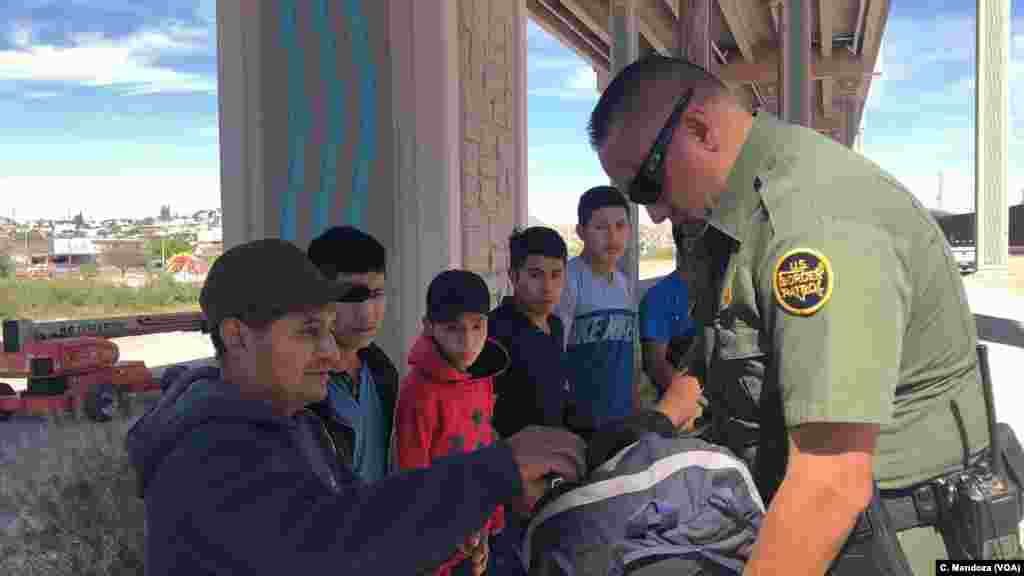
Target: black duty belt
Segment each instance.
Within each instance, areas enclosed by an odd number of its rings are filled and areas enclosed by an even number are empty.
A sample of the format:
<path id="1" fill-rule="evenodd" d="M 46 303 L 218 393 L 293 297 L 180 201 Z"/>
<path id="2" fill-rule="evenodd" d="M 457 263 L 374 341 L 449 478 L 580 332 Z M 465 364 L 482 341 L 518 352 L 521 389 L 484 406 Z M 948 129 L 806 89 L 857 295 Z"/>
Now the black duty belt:
<path id="1" fill-rule="evenodd" d="M 923 526 L 935 526 L 938 521 L 939 510 L 935 484 L 930 482 L 911 489 L 888 491 L 881 491 L 881 499 L 892 523 L 891 529 L 895 532 L 899 532 Z M 862 514 L 854 531 L 858 533 L 868 526 L 862 526 L 864 519 Z"/>
<path id="2" fill-rule="evenodd" d="M 908 488 L 880 491 L 881 499 L 891 521 L 891 528 L 895 533 L 923 526 L 936 526 L 939 519 L 939 485 L 952 480 L 964 472 L 959 469 L 937 478 L 923 482 Z M 870 535 L 871 531 L 866 520 L 865 515 L 861 514 L 853 532 L 854 536 Z M 973 465 L 982 460 L 987 452 L 987 448 L 969 457 L 969 464 Z"/>

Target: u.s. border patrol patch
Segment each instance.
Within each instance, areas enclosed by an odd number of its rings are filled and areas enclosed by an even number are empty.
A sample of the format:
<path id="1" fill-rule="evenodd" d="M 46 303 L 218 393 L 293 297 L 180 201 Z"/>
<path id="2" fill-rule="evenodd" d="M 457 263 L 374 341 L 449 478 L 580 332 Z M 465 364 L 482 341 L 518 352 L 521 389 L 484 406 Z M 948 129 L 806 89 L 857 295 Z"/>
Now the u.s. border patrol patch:
<path id="1" fill-rule="evenodd" d="M 826 256 L 814 250 L 805 248 L 797 248 L 786 253 L 777 261 L 773 274 L 773 290 L 777 302 L 783 309 L 792 314 L 802 316 L 812 315 L 824 306 L 831 296 L 835 278 L 830 262 Z"/>

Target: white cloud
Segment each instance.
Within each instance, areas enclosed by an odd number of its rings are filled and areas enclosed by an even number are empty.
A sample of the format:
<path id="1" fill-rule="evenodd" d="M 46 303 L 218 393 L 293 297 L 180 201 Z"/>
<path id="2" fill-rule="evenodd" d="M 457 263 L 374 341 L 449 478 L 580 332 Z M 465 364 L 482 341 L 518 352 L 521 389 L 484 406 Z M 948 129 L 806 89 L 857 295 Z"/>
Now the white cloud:
<path id="1" fill-rule="evenodd" d="M 170 92 L 193 92 L 216 93 L 216 80 L 195 74 L 178 71 L 155 63 L 160 55 L 170 53 L 185 54 L 206 50 L 209 35 L 207 30 L 172 23 L 159 29 L 147 29 L 123 38 L 111 39 L 97 33 L 73 35 L 71 47 L 40 44 L 30 45 L 21 50 L 0 51 L 0 80 L 61 82 L 93 87 L 107 88 L 125 95 L 134 95 Z"/>
<path id="2" fill-rule="evenodd" d="M 10 40 L 13 45 L 18 48 L 24 48 L 29 46 L 33 42 L 34 33 L 31 22 L 16 22 L 11 25 Z"/>
<path id="3" fill-rule="evenodd" d="M 23 98 L 30 100 L 43 100 L 52 98 L 60 96 L 61 94 L 57 92 L 51 91 L 27 91 L 22 94 Z"/>
<path id="4" fill-rule="evenodd" d="M 559 80 L 559 84 L 553 87 L 541 87 L 529 90 L 529 95 L 543 97 L 550 97 L 573 101 L 591 101 L 596 102 L 599 96 L 597 89 L 597 78 L 593 68 L 588 65 L 578 65 L 572 74 Z"/>
<path id="5" fill-rule="evenodd" d="M 1024 34 L 1018 34 L 1013 36 L 1012 43 L 1012 54 L 1015 59 L 1024 60 Z"/>
<path id="6" fill-rule="evenodd" d="M 571 77 L 567 81 L 567 87 L 575 91 L 585 91 L 596 95 L 597 87 L 597 77 L 593 68 L 589 66 L 581 66 L 576 69 Z"/>

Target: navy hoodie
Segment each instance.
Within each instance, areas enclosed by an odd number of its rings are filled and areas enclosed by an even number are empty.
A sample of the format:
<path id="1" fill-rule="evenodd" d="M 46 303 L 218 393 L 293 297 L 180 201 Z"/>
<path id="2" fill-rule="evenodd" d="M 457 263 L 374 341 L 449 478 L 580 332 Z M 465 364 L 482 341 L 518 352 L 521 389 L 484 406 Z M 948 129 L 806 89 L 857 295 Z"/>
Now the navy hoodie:
<path id="1" fill-rule="evenodd" d="M 568 395 L 565 390 L 568 374 L 564 346 L 563 325 L 557 314 L 549 316 L 550 335 L 535 326 L 517 307 L 513 298 L 506 296 L 498 307 L 489 312 L 488 335 L 504 346 L 511 358 L 509 369 L 496 377 L 495 390 L 497 397 L 494 409 L 494 427 L 502 437 L 508 437 L 531 425 L 566 427 L 565 414 Z"/>
<path id="2" fill-rule="evenodd" d="M 187 372 L 166 391 L 159 403 L 133 426 L 125 440 L 131 462 L 138 475 L 140 494 L 146 501 L 146 572 L 148 576 L 181 575 L 380 574 L 416 574 L 440 565 L 465 538 L 485 522 L 495 508 L 522 496 L 522 483 L 510 448 L 504 443 L 436 461 L 430 468 L 407 472 L 367 486 L 337 460 L 332 441 L 319 418 L 306 410 L 291 418 L 275 416 L 267 404 L 241 399 L 232 385 L 220 381 L 219 369 L 206 367 Z"/>

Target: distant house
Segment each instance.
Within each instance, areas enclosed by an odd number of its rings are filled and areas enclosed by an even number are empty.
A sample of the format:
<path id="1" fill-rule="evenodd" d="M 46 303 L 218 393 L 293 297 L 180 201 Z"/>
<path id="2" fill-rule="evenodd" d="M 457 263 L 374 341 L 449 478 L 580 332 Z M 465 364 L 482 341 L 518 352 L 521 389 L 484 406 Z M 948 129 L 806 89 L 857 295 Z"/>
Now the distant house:
<path id="1" fill-rule="evenodd" d="M 97 250 L 92 240 L 85 238 L 66 238 L 52 237 L 50 241 L 49 254 L 55 273 L 77 272 L 82 265 L 97 263 Z"/>
<path id="2" fill-rule="evenodd" d="M 164 231 L 162 226 L 157 224 L 144 224 L 138 227 L 139 233 L 145 238 L 157 238 L 163 235 Z"/>
<path id="3" fill-rule="evenodd" d="M 193 253 L 198 257 L 206 259 L 220 255 L 223 251 L 222 229 L 218 228 L 202 230 L 198 233 L 196 245 Z"/>

